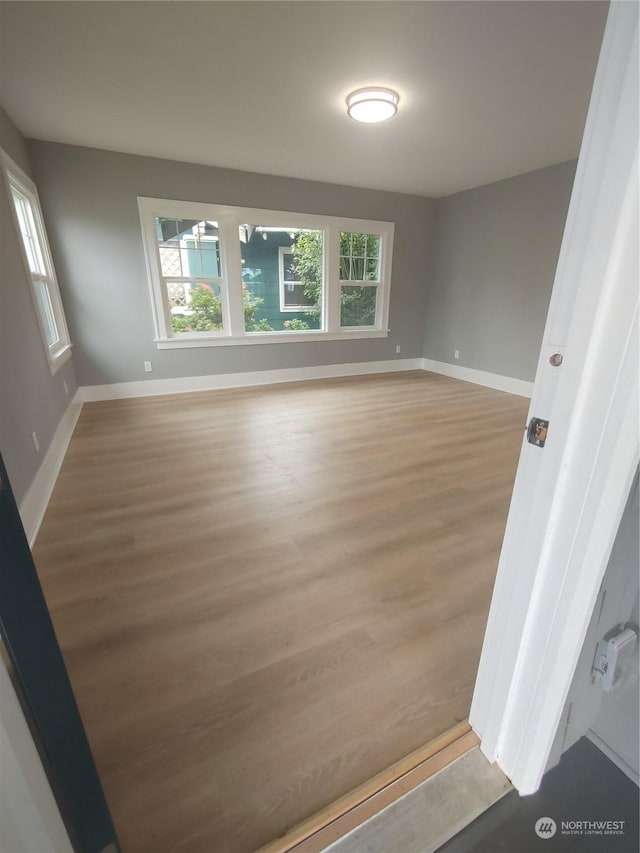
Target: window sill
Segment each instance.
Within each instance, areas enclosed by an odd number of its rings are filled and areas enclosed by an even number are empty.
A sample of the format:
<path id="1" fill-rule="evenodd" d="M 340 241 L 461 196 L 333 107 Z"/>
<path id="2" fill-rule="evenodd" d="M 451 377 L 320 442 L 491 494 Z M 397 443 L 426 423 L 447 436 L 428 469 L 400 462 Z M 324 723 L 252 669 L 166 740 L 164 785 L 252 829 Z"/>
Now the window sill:
<path id="1" fill-rule="evenodd" d="M 389 330 L 371 329 L 364 330 L 351 330 L 335 333 L 310 331 L 299 333 L 250 333 L 244 336 L 235 337 L 227 336 L 191 338 L 186 338 L 154 339 L 158 349 L 190 348 L 200 347 L 273 344 L 329 341 L 350 340 L 388 337 Z"/>
<path id="2" fill-rule="evenodd" d="M 54 375 L 72 355 L 72 345 L 70 342 L 55 354 L 57 355 L 49 357 L 49 364 L 51 375 Z"/>

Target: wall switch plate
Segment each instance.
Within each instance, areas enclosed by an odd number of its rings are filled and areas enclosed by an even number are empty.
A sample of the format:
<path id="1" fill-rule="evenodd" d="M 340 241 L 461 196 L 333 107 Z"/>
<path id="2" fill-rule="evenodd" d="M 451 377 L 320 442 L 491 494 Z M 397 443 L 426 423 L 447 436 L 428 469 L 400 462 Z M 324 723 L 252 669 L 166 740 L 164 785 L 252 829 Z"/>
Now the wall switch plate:
<path id="1" fill-rule="evenodd" d="M 150 361 L 145 361 L 144 364 L 144 368 L 145 372 L 152 372 L 152 362 Z"/>
<path id="2" fill-rule="evenodd" d="M 31 435 L 32 439 L 36 452 L 39 452 L 40 448 L 39 440 L 36 431 L 33 431 Z"/>
<path id="3" fill-rule="evenodd" d="M 454 357 L 456 360 L 459 359 L 460 355 L 460 351 L 456 349 L 454 352 Z"/>
<path id="4" fill-rule="evenodd" d="M 395 350 L 396 354 L 399 354 L 401 351 L 401 347 L 400 345 L 396 345 Z"/>

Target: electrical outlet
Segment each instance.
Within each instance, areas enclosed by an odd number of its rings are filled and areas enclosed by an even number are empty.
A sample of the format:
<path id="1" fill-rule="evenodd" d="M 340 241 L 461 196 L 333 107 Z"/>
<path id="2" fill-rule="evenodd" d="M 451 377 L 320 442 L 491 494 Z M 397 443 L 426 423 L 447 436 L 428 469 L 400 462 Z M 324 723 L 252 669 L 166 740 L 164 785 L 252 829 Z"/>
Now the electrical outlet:
<path id="1" fill-rule="evenodd" d="M 460 355 L 460 351 L 456 349 L 454 352 L 454 357 L 456 360 L 459 359 Z"/>
<path id="2" fill-rule="evenodd" d="M 399 354 L 401 351 L 401 347 L 400 345 L 396 345 L 395 350 L 396 354 Z"/>
<path id="3" fill-rule="evenodd" d="M 69 395 L 68 394 L 68 387 L 66 381 L 67 380 L 63 380 L 63 386 L 65 394 Z"/>
<path id="4" fill-rule="evenodd" d="M 144 368 L 145 372 L 152 372 L 152 362 L 150 361 L 145 361 L 144 364 Z"/>
<path id="5" fill-rule="evenodd" d="M 40 446 L 39 441 L 36 430 L 31 433 L 32 439 L 36 452 L 39 452 L 40 448 Z"/>

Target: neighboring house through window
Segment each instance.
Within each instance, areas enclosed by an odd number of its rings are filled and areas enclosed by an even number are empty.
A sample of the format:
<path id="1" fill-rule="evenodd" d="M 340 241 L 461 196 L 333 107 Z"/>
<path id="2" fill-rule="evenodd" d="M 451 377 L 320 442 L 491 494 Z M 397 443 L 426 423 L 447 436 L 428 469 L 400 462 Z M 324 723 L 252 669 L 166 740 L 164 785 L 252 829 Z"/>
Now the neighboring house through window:
<path id="1" fill-rule="evenodd" d="M 267 343 L 321 339 L 380 337 L 387 335 L 394 225 L 390 223 L 139 197 L 138 201 L 158 348 Z"/>
<path id="2" fill-rule="evenodd" d="M 295 255 L 292 246 L 282 246 L 278 247 L 280 307 L 281 312 L 288 312 L 303 311 L 314 307 L 314 298 L 305 294 L 305 284 L 300 278 L 296 265 Z"/>
<path id="3" fill-rule="evenodd" d="M 9 193 L 12 200 L 15 226 L 19 235 L 25 269 L 31 283 L 31 290 L 41 336 L 50 370 L 53 374 L 71 356 L 71 344 L 45 228 L 36 187 L 24 172 L 2 151 L 2 165 Z"/>

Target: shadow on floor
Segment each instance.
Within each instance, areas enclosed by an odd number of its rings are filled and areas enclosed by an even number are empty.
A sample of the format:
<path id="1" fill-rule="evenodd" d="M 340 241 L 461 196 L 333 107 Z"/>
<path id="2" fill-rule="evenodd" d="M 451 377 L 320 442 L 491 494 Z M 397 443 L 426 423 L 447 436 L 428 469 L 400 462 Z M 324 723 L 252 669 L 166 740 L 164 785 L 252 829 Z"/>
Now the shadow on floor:
<path id="1" fill-rule="evenodd" d="M 439 849 L 439 853 L 582 853 L 636 853 L 639 849 L 639 791 L 637 786 L 629 779 L 586 738 L 582 738 L 562 758 L 559 765 L 545 775 L 540 790 L 534 795 L 522 798 L 513 790 Z M 605 834 L 606 830 L 579 828 L 578 821 L 624 822 L 621 834 Z M 544 816 L 556 822 L 556 832 L 551 837 L 548 826 L 546 837 L 538 837 L 535 830 L 537 821 Z M 562 821 L 571 823 L 563 828 Z"/>

